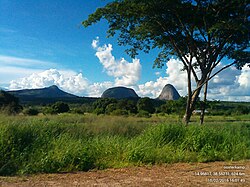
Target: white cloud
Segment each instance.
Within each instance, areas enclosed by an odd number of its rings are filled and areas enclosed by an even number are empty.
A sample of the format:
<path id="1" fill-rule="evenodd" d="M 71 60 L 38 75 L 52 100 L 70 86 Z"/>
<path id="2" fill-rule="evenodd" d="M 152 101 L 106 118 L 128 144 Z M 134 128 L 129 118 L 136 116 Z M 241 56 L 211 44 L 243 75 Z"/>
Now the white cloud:
<path id="1" fill-rule="evenodd" d="M 55 64 L 54 63 L 32 59 L 20 58 L 0 55 L 0 79 L 8 77 L 13 81 L 10 81 L 9 89 L 41 88 L 53 85 L 56 85 L 65 91 L 81 96 L 100 97 L 103 92 L 107 89 L 114 86 L 125 86 L 133 88 L 139 96 L 144 97 L 146 96 L 154 98 L 158 97 L 163 88 L 167 84 L 172 84 L 183 97 L 187 94 L 187 80 L 186 71 L 180 71 L 184 68 L 181 60 L 171 59 L 166 63 L 167 67 L 165 75 L 156 72 L 157 79 L 149 81 L 143 84 L 137 84 L 140 78 L 141 68 L 140 59 L 133 59 L 131 63 L 122 58 L 118 60 L 112 55 L 112 46 L 111 44 L 99 46 L 99 37 L 92 41 L 92 46 L 96 51 L 96 55 L 103 67 L 103 70 L 110 76 L 114 78 L 113 82 L 108 81 L 92 83 L 80 73 L 74 71 L 51 69 L 44 70 L 31 67 L 52 66 Z M 223 71 L 212 79 L 209 83 L 208 99 L 242 101 L 250 101 L 250 67 L 244 66 L 241 72 L 234 67 L 231 67 Z M 224 66 L 220 63 L 214 72 L 215 72 Z M 96 72 L 97 75 L 100 72 Z"/>
<path id="2" fill-rule="evenodd" d="M 112 82 L 110 82 L 106 81 L 108 82 L 96 83 L 90 84 L 88 88 L 88 95 L 91 97 L 100 97 L 105 90 L 114 86 L 114 83 Z"/>
<path id="3" fill-rule="evenodd" d="M 60 71 L 55 69 L 51 69 L 38 73 L 34 73 L 29 76 L 17 80 L 13 80 L 10 82 L 9 89 L 13 90 L 29 88 L 30 89 L 48 87 L 46 86 L 56 85 L 62 88 L 62 89 L 71 93 L 79 94 L 83 94 L 86 93 L 86 89 L 88 88 L 88 81 L 87 79 L 83 77 L 81 73 L 77 74 L 73 72 L 69 72 L 65 73 L 64 71 Z"/>
<path id="4" fill-rule="evenodd" d="M 28 76 L 24 77 L 20 79 L 10 81 L 10 85 L 9 85 L 8 89 L 12 90 L 27 89 L 44 88 L 52 85 L 56 85 L 65 91 L 76 95 L 83 96 L 96 97 L 100 97 L 103 92 L 107 89 L 115 85 L 111 82 L 94 83 L 90 83 L 87 79 L 88 78 L 83 77 L 82 73 L 78 73 L 71 71 L 58 70 L 54 69 L 50 69 L 38 73 L 34 73 Z"/>
<path id="5" fill-rule="evenodd" d="M 32 67 L 36 68 L 37 67 L 42 68 L 40 67 L 45 67 L 49 66 L 50 67 L 55 66 L 55 63 L 51 62 L 38 60 L 34 59 L 24 58 L 14 57 L 12 56 L 0 55 L 0 62 L 1 66 L 5 65 L 12 66 L 27 67 L 31 68 Z"/>
<path id="6" fill-rule="evenodd" d="M 166 84 L 171 84 L 176 88 L 180 95 L 186 95 L 187 91 L 186 78 L 186 72 L 180 70 L 183 69 L 183 65 L 181 61 L 179 60 L 174 59 L 170 59 L 166 64 L 167 67 L 166 72 L 166 76 L 162 77 L 163 76 L 159 77 L 156 81 L 151 81 L 147 82 L 144 84 L 138 85 L 138 87 L 134 89 L 136 89 L 139 95 L 145 96 L 149 96 L 153 98 L 155 98 L 159 96 L 163 88 Z"/>
<path id="7" fill-rule="evenodd" d="M 97 36 L 95 40 L 92 41 L 92 46 L 94 49 L 98 49 L 97 48 L 99 44 L 99 37 Z"/>
<path id="8" fill-rule="evenodd" d="M 249 90 L 248 94 L 250 94 L 250 68 L 245 65 L 242 69 L 240 76 L 238 78 L 238 82 L 240 85 L 240 87 L 244 88 Z"/>
<path id="9" fill-rule="evenodd" d="M 242 71 L 237 70 L 235 67 L 231 67 L 223 71 L 216 76 L 209 82 L 208 99 L 239 101 L 250 101 L 250 68 L 245 65 L 242 69 Z M 166 76 L 160 77 L 155 81 L 151 81 L 144 83 L 146 84 L 141 84 L 134 88 L 140 96 L 149 96 L 154 98 L 158 97 L 163 88 L 167 84 L 172 84 L 177 90 L 181 96 L 185 96 L 187 93 L 187 78 L 186 71 L 180 71 L 183 69 L 183 65 L 181 61 L 175 59 L 171 59 L 165 64 L 167 65 Z M 219 65 L 214 72 L 218 71 L 219 69 L 223 67 L 223 64 L 219 64 Z M 192 81 L 194 87 L 196 82 Z"/>
<path id="10" fill-rule="evenodd" d="M 155 72 L 155 74 L 156 76 L 160 76 L 161 74 L 161 72 Z"/>
<path id="11" fill-rule="evenodd" d="M 140 60 L 138 59 L 134 59 L 133 58 L 132 63 L 127 61 L 123 58 L 116 60 L 114 56 L 112 55 L 112 51 L 113 49 L 111 44 L 106 45 L 106 44 L 101 47 L 98 46 L 99 40 L 98 36 L 96 39 L 92 41 L 92 47 L 97 51 L 96 54 L 100 62 L 103 66 L 105 72 L 110 76 L 111 76 L 115 78 L 115 85 L 117 86 L 121 85 L 126 86 L 132 86 L 136 85 L 136 84 L 140 78 L 141 72 L 141 67 Z"/>

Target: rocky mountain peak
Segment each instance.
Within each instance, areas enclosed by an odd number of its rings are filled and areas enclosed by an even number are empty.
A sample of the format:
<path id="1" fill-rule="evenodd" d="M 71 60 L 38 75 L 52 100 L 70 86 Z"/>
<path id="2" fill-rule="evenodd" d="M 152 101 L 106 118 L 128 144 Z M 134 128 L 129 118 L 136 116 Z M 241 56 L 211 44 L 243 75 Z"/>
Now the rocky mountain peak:
<path id="1" fill-rule="evenodd" d="M 138 98 L 138 96 L 134 90 L 130 88 L 122 87 L 112 87 L 114 88 L 110 88 L 103 92 L 102 96 L 100 97 L 105 98 L 114 98 L 118 99 L 129 98 Z"/>
<path id="2" fill-rule="evenodd" d="M 178 92 L 173 85 L 169 84 L 165 85 L 161 93 L 157 99 L 162 100 L 178 100 L 180 96 Z"/>

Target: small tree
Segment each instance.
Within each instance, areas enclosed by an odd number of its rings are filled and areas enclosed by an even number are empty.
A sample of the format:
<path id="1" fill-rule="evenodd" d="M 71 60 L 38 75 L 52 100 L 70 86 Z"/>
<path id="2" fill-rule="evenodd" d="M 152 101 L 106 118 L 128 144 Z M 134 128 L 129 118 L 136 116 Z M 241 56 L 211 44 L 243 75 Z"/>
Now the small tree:
<path id="1" fill-rule="evenodd" d="M 22 107 L 19 103 L 19 99 L 13 95 L 5 91 L 0 91 L 0 109 L 6 113 L 9 114 L 15 114 L 19 113 L 22 109 Z"/>
<path id="2" fill-rule="evenodd" d="M 154 114 L 155 109 L 153 103 L 152 103 L 150 98 L 146 97 L 144 98 L 140 98 L 137 103 L 137 107 L 139 112 L 141 111 L 145 111 L 152 114 L 153 112 Z"/>
<path id="3" fill-rule="evenodd" d="M 60 101 L 57 102 L 50 106 L 51 107 L 46 108 L 45 113 L 53 114 L 64 113 L 69 111 L 70 110 L 69 105 Z"/>
<path id="4" fill-rule="evenodd" d="M 111 105 L 110 104 L 116 104 L 117 102 L 117 100 L 113 98 L 102 98 L 97 100 L 93 103 L 94 112 L 97 114 L 105 114 L 106 112 L 107 106 L 110 105 L 111 108 Z M 112 112 L 110 107 L 108 112 Z"/>
<path id="5" fill-rule="evenodd" d="M 183 69 L 187 74 L 187 82 L 188 94 L 185 114 L 183 118 L 184 123 L 188 124 L 200 93 L 205 84 L 204 95 L 204 104 L 206 101 L 208 85 L 208 81 L 225 69 L 235 64 L 239 69 L 247 63 L 250 64 L 249 45 L 249 29 L 250 25 L 249 12 L 249 1 L 245 0 L 148 0 L 121 0 L 108 3 L 104 8 L 99 8 L 82 23 L 86 27 L 101 20 L 102 18 L 107 20 L 109 25 L 108 36 L 113 36 L 118 32 L 118 44 L 131 46 L 132 47 L 125 51 L 133 57 L 137 56 L 139 51 L 149 52 L 153 48 L 161 49 L 157 58 L 156 58 L 154 66 L 162 67 L 164 62 L 168 60 L 169 56 L 173 55 L 179 58 L 183 64 Z M 231 59 L 222 68 L 216 71 L 215 70 L 224 58 Z M 191 78 L 193 77 L 196 84 L 193 90 Z M 203 115 L 200 122 L 203 123 Z M 202 105 L 202 110 L 204 110 L 204 105 Z"/>
<path id="6" fill-rule="evenodd" d="M 34 116 L 39 114 L 39 110 L 35 108 L 31 107 L 30 107 L 26 109 L 24 109 L 23 113 L 27 115 Z"/>

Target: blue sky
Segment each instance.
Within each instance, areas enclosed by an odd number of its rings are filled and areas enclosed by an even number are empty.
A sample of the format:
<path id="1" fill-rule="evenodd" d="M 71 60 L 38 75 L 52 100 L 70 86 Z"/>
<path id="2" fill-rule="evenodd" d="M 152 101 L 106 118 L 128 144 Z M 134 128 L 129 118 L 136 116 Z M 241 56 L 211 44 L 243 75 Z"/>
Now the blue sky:
<path id="1" fill-rule="evenodd" d="M 135 89 L 137 93 L 141 96 L 157 97 L 164 85 L 168 83 L 173 84 L 182 95 L 186 95 L 185 72 L 181 72 L 175 68 L 181 66 L 179 61 L 175 59 L 171 59 L 162 69 L 152 69 L 153 61 L 157 53 L 155 51 L 148 54 L 140 54 L 136 59 L 132 59 L 123 52 L 125 48 L 117 45 L 116 38 L 106 38 L 107 23 L 104 20 L 88 28 L 81 27 L 81 22 L 86 19 L 90 13 L 94 12 L 97 8 L 105 5 L 109 0 L 73 0 L 75 1 L 63 0 L 0 0 L 0 87 L 7 89 L 16 89 L 46 87 L 55 84 L 65 91 L 83 96 L 100 96 L 103 91 L 108 88 L 114 86 L 127 86 Z M 241 72 L 231 68 L 213 80 L 211 86 L 210 99 L 233 100 L 245 100 L 250 101 L 250 92 L 249 69 L 245 68 Z"/>

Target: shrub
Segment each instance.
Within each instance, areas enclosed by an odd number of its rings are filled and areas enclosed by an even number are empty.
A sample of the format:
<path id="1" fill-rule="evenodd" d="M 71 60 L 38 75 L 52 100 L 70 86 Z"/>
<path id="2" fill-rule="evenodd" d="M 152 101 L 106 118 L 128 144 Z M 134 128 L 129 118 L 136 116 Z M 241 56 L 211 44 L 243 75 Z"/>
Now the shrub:
<path id="1" fill-rule="evenodd" d="M 94 113 L 98 114 L 97 115 L 101 114 L 105 114 L 106 113 L 106 109 L 108 106 L 109 105 L 117 103 L 117 100 L 112 98 L 102 98 L 97 100 L 93 103 Z M 113 111 L 109 111 L 107 112 L 111 112 Z"/>
<path id="2" fill-rule="evenodd" d="M 151 115 L 148 111 L 140 110 L 139 111 L 137 115 L 137 117 L 143 117 L 150 118 L 151 116 Z"/>
<path id="3" fill-rule="evenodd" d="M 16 114 L 20 112 L 23 108 L 22 107 L 19 103 L 19 99 L 11 94 L 8 94 L 10 93 L 4 91 L 0 91 L 0 109 L 5 113 L 10 115 L 12 114 Z"/>
<path id="4" fill-rule="evenodd" d="M 64 113 L 69 111 L 70 109 L 68 104 L 64 103 L 59 101 L 60 102 L 57 102 L 51 106 L 46 108 L 45 111 L 45 113 L 53 114 Z"/>
<path id="5" fill-rule="evenodd" d="M 39 114 L 39 110 L 35 108 L 30 108 L 26 109 L 22 112 L 26 115 L 30 115 L 31 116 L 38 115 Z"/>
<path id="6" fill-rule="evenodd" d="M 152 114 L 153 112 L 154 114 L 155 109 L 152 102 L 151 103 L 151 99 L 147 97 L 143 98 L 140 98 L 137 103 L 138 112 L 139 111 L 145 111 Z"/>
<path id="7" fill-rule="evenodd" d="M 117 109 L 113 111 L 112 111 L 111 115 L 119 115 L 117 116 L 122 115 L 128 115 L 128 111 L 126 110 L 121 109 Z"/>

